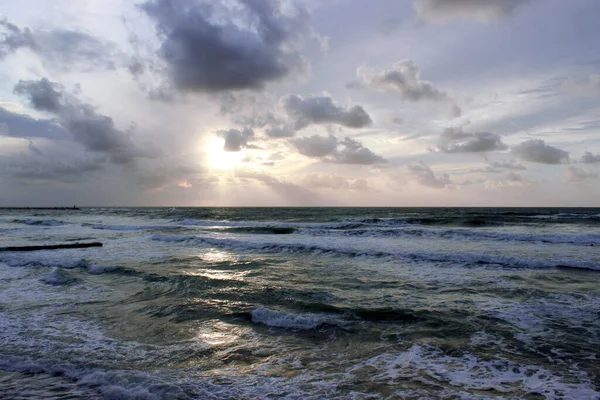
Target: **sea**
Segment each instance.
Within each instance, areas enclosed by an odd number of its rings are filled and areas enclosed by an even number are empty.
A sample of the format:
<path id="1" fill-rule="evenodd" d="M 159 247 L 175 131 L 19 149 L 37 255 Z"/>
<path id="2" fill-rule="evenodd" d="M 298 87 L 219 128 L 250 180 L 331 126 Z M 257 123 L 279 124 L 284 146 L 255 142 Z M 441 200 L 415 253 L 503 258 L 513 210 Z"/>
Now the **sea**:
<path id="1" fill-rule="evenodd" d="M 600 208 L 83 208 L 79 210 L 0 210 L 0 247 L 99 242 L 103 247 L 16 252 L 0 250 L 0 399 L 526 399 L 600 399 Z"/>

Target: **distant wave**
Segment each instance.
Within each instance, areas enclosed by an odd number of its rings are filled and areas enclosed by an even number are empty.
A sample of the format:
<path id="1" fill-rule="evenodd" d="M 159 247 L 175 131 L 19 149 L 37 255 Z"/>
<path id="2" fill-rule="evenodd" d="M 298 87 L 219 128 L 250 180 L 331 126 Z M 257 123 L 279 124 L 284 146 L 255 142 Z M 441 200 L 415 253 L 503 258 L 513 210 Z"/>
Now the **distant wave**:
<path id="1" fill-rule="evenodd" d="M 36 219 L 14 219 L 9 222 L 36 226 L 61 226 L 66 224 L 66 222 L 61 221 L 53 219 L 38 220 Z"/>
<path id="2" fill-rule="evenodd" d="M 497 226 L 502 224 L 471 219 L 458 221 L 454 220 L 428 219 L 369 218 L 365 219 L 346 219 L 339 223 L 281 223 L 245 221 L 172 220 L 178 223 L 198 226 L 210 231 L 246 234 L 298 234 L 316 236 L 345 236 L 368 237 L 423 237 L 449 239 L 508 241 L 556 244 L 568 244 L 588 246 L 593 245 L 600 245 L 600 234 L 565 234 L 509 233 L 478 229 L 463 229 L 467 227 Z M 449 227 L 445 229 L 434 228 L 436 225 Z"/>
<path id="3" fill-rule="evenodd" d="M 248 234 L 291 234 L 297 232 L 297 229 L 292 227 L 263 226 L 259 226 L 247 227 L 242 226 L 238 227 L 232 227 L 220 229 L 219 228 L 218 232 L 237 233 L 243 234 L 247 233 Z"/>
<path id="4" fill-rule="evenodd" d="M 458 263 L 468 265 L 498 265 L 506 267 L 529 268 L 574 268 L 594 270 L 600 271 L 600 265 L 595 263 L 576 261 L 530 259 L 510 256 L 497 256 L 485 254 L 469 253 L 404 252 L 373 251 L 344 248 L 335 248 L 316 245 L 308 245 L 297 243 L 254 243 L 231 239 L 220 239 L 201 237 L 190 235 L 158 235 L 152 235 L 151 239 L 157 241 L 180 243 L 197 246 L 213 246 L 244 251 L 255 251 L 267 253 L 310 253 L 314 255 L 320 255 L 354 257 L 366 257 L 400 259 L 408 261 L 427 261 L 447 263 Z"/>
<path id="5" fill-rule="evenodd" d="M 52 262 L 48 261 L 41 261 L 37 259 L 33 260 L 32 259 L 15 254 L 0 255 L 0 261 L 11 267 L 51 267 L 55 268 L 57 267 L 66 269 L 83 268 L 88 268 L 91 264 L 85 259 L 74 260 L 66 261 L 56 261 Z"/>
<path id="6" fill-rule="evenodd" d="M 463 227 L 499 226 L 503 224 L 498 221 L 487 220 L 484 218 L 471 217 L 473 218 L 425 218 L 421 217 L 419 218 L 378 218 L 356 219 L 348 219 L 344 222 L 358 224 L 365 226 L 369 226 L 371 225 L 391 227 L 409 225 L 447 225 Z"/>
<path id="7" fill-rule="evenodd" d="M 517 233 L 508 233 L 488 231 L 459 229 L 435 230 L 410 227 L 404 228 L 364 229 L 356 229 L 341 231 L 337 230 L 309 229 L 299 231 L 299 233 L 315 236 L 346 236 L 369 237 L 402 237 L 406 238 L 415 237 L 446 238 L 457 239 L 482 240 L 529 242 L 555 244 L 596 245 L 600 245 L 600 234 L 539 234 Z"/>
<path id="8" fill-rule="evenodd" d="M 23 267 L 46 268 L 54 268 L 42 281 L 52 284 L 63 284 L 70 283 L 72 277 L 66 270 L 81 268 L 86 270 L 89 274 L 102 274 L 108 272 L 118 272 L 124 268 L 110 265 L 93 264 L 84 259 L 65 261 L 48 261 L 36 259 L 22 258 L 14 256 L 0 257 L 0 261 L 10 267 Z"/>
<path id="9" fill-rule="evenodd" d="M 183 218 L 173 219 L 170 223 L 179 226 L 191 226 L 201 228 L 212 228 L 234 233 L 274 234 L 295 233 L 299 230 L 306 232 L 313 230 L 352 231 L 368 230 L 373 231 L 377 228 L 389 233 L 390 228 L 406 228 L 445 227 L 449 230 L 455 228 L 471 228 L 473 233 L 482 230 L 476 228 L 489 228 L 516 224 L 529 226 L 543 224 L 569 223 L 576 224 L 590 224 L 594 225 L 600 223 L 600 216 L 592 214 L 558 213 L 535 215 L 508 214 L 473 216 L 467 217 L 459 216 L 384 218 L 348 218 L 335 222 L 254 221 L 203 220 Z M 500 233 L 498 237 L 490 237 L 493 239 L 522 241 L 527 240 L 538 241 L 534 234 L 530 237 L 515 235 L 513 239 L 509 238 L 502 238 Z M 541 237 L 541 242 L 546 240 L 550 243 L 577 243 L 577 239 L 573 242 L 561 239 L 554 239 L 550 237 Z M 455 229 L 453 233 L 460 234 L 459 229 Z M 591 243 L 598 242 L 597 238 Z"/>
<path id="10" fill-rule="evenodd" d="M 99 224 L 83 223 L 82 226 L 87 227 L 94 229 L 100 230 L 123 231 L 132 231 L 155 230 L 176 230 L 181 229 L 180 227 L 168 225 L 111 225 Z"/>

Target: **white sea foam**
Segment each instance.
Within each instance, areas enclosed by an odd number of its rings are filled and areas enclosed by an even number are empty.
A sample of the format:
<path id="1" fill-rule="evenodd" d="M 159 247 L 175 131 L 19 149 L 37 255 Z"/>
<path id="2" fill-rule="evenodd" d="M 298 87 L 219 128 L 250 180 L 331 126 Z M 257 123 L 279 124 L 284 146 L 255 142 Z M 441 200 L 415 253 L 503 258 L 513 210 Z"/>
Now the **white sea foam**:
<path id="1" fill-rule="evenodd" d="M 462 394 L 468 398 L 483 398 L 479 396 L 472 397 L 469 392 L 473 390 L 486 391 L 495 391 L 512 398 L 521 398 L 526 395 L 541 394 L 547 399 L 598 399 L 600 395 L 589 378 L 582 373 L 576 378 L 535 365 L 524 365 L 505 359 L 482 359 L 471 354 L 459 356 L 451 356 L 434 347 L 414 345 L 407 350 L 399 353 L 384 353 L 357 364 L 349 370 L 352 374 L 367 369 L 376 371 L 370 373 L 374 382 L 385 382 L 390 385 L 407 380 L 414 380 L 459 391 L 466 390 Z"/>
<path id="2" fill-rule="evenodd" d="M 566 326 L 572 329 L 576 328 L 586 331 L 586 342 L 600 345 L 600 322 L 598 318 L 598 311 L 600 307 L 600 298 L 592 296 L 556 295 L 537 298 L 523 302 L 515 300 L 496 301 L 478 304 L 479 308 L 487 315 L 504 320 L 516 328 L 514 336 L 526 344 L 532 344 L 538 338 L 561 341 L 560 333 L 553 326 Z"/>
<path id="3" fill-rule="evenodd" d="M 174 384 L 162 380 L 158 377 L 146 373 L 126 371 L 107 371 L 97 368 L 92 368 L 70 363 L 47 359 L 38 360 L 26 359 L 21 359 L 17 357 L 9 357 L 5 360 L 0 360 L 0 368 L 6 371 L 20 372 L 30 374 L 43 374 L 59 376 L 76 381 L 77 385 L 97 390 L 107 400 L 154 400 L 170 398 L 191 399 L 181 388 Z"/>
<path id="4" fill-rule="evenodd" d="M 309 313 L 295 313 L 275 310 L 264 307 L 260 307 L 252 311 L 252 321 L 255 323 L 259 323 L 273 327 L 293 329 L 304 330 L 309 330 L 317 328 L 325 324 L 336 325 L 344 324 L 343 322 L 332 315 Z"/>

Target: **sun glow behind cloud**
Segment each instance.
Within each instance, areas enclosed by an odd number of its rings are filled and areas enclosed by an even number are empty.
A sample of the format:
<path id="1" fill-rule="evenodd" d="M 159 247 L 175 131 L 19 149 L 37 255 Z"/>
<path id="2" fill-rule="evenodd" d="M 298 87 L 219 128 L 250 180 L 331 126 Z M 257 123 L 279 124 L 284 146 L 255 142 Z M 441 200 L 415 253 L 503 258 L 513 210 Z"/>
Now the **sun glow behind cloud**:
<path id="1" fill-rule="evenodd" d="M 225 139 L 214 137 L 207 142 L 204 149 L 206 153 L 207 165 L 206 165 L 210 170 L 223 171 L 230 171 L 243 162 L 241 161 L 245 156 L 243 152 L 230 152 L 224 151 L 224 147 Z"/>

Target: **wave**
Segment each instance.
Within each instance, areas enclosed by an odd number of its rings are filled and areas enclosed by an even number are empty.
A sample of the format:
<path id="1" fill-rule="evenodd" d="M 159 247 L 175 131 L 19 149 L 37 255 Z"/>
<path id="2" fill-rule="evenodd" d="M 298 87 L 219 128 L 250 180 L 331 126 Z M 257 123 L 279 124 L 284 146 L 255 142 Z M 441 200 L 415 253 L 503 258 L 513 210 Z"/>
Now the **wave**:
<path id="1" fill-rule="evenodd" d="M 406 309 L 390 308 L 362 308 L 340 307 L 325 303 L 304 303 L 300 302 L 299 305 L 305 312 L 312 313 L 322 313 L 330 315 L 337 315 L 340 319 L 340 315 L 347 322 L 358 320 L 376 322 L 412 322 L 421 320 L 426 317 L 432 318 L 427 312 Z"/>
<path id="2" fill-rule="evenodd" d="M 53 285 L 66 285 L 78 281 L 78 279 L 74 277 L 62 268 L 56 267 L 45 277 L 41 279 L 44 282 Z"/>
<path id="3" fill-rule="evenodd" d="M 475 227 L 496 226 L 502 224 L 473 219 L 444 221 L 439 219 L 427 218 L 412 219 L 382 218 L 352 219 L 344 219 L 341 223 L 283 223 L 277 224 L 269 222 L 209 221 L 192 220 L 193 224 L 215 228 L 205 230 L 230 233 L 251 234 L 298 234 L 314 236 L 345 236 L 368 237 L 423 237 L 449 239 L 488 240 L 512 242 L 528 242 L 546 244 L 568 244 L 588 246 L 595 245 L 600 245 L 600 234 L 550 234 L 494 232 L 489 230 L 471 229 L 459 229 L 466 227 Z M 424 228 L 428 225 L 449 225 L 448 229 L 438 229 Z M 455 229 L 450 228 L 455 225 Z"/>
<path id="4" fill-rule="evenodd" d="M 219 232 L 249 234 L 292 234 L 298 231 L 297 229 L 292 227 L 279 227 L 265 226 L 247 227 L 242 226 L 238 227 L 231 227 L 217 230 Z"/>
<path id="5" fill-rule="evenodd" d="M 554 371 L 535 364 L 528 365 L 505 359 L 490 357 L 482 358 L 470 353 L 450 354 L 437 347 L 414 344 L 408 349 L 398 352 L 384 352 L 367 360 L 358 362 L 347 371 L 358 375 L 362 373 L 367 374 L 372 382 L 383 382 L 387 383 L 410 380 L 420 381 L 424 380 L 430 384 L 443 386 L 448 383 L 456 396 L 441 396 L 442 393 L 428 392 L 426 396 L 416 395 L 415 398 L 500 398 L 522 398 L 520 394 L 525 393 L 548 399 L 566 398 L 577 399 L 598 399 L 600 395 L 592 379 L 584 374 L 573 375 L 573 371 Z M 482 395 L 483 391 L 491 396 Z"/>
<path id="6" fill-rule="evenodd" d="M 4 263 L 10 267 L 37 267 L 60 268 L 67 269 L 82 268 L 87 269 L 91 264 L 85 259 L 74 260 L 64 261 L 49 261 L 31 260 L 33 259 L 19 257 L 19 256 L 10 255 L 8 256 L 0 256 L 0 262 Z"/>
<path id="7" fill-rule="evenodd" d="M 139 226 L 131 225 L 111 225 L 99 224 L 83 223 L 82 226 L 87 227 L 98 230 L 124 231 L 132 231 L 155 230 L 177 230 L 181 229 L 180 227 L 167 225 L 143 225 Z"/>
<path id="8" fill-rule="evenodd" d="M 431 225 L 447 225 L 459 227 L 472 227 L 495 226 L 504 225 L 499 221 L 494 221 L 480 217 L 465 218 L 449 217 L 441 217 L 437 218 L 429 217 L 421 217 L 417 218 L 411 217 L 406 218 L 380 218 L 348 219 L 344 220 L 345 223 L 354 224 L 359 224 L 359 226 L 377 226 L 394 227 L 410 225 L 422 225 L 426 226 Z"/>
<path id="9" fill-rule="evenodd" d="M 109 272 L 117 272 L 125 269 L 121 267 L 110 265 L 93 264 L 85 259 L 62 261 L 44 261 L 9 257 L 4 258 L 0 258 L 0 261 L 10 267 L 23 267 L 46 268 L 53 268 L 49 275 L 41 280 L 47 283 L 59 285 L 64 284 L 71 283 L 70 278 L 77 280 L 64 270 L 76 269 L 85 269 L 88 273 L 97 275 Z"/>
<path id="10" fill-rule="evenodd" d="M 116 271 L 120 269 L 120 267 L 110 265 L 112 266 L 99 265 L 95 264 L 96 265 L 89 265 L 87 268 L 88 273 L 97 275 L 102 274 L 108 272 L 112 272 Z"/>
<path id="11" fill-rule="evenodd" d="M 0 369 L 12 372 L 18 372 L 30 375 L 47 375 L 56 377 L 62 381 L 59 386 L 63 385 L 69 381 L 74 381 L 77 387 L 82 387 L 103 395 L 104 399 L 152 399 L 167 398 L 190 399 L 195 397 L 186 393 L 183 387 L 162 380 L 156 376 L 141 372 L 112 370 L 114 371 L 107 371 L 99 368 L 73 364 L 58 360 L 36 360 L 9 356 L 0 361 Z M 46 395 L 52 396 L 51 390 L 47 390 Z"/>
<path id="12" fill-rule="evenodd" d="M 547 219 L 551 220 L 570 219 L 574 219 L 578 220 L 587 219 L 591 220 L 600 219 L 600 214 L 575 213 L 560 212 L 553 214 L 540 214 L 527 216 L 527 217 L 537 219 Z"/>
<path id="13" fill-rule="evenodd" d="M 177 243 L 184 243 L 188 245 L 199 246 L 205 245 L 244 251 L 257 251 L 267 253 L 309 253 L 316 255 L 355 257 L 388 258 L 405 261 L 422 261 L 458 264 L 463 264 L 467 266 L 482 265 L 495 265 L 513 268 L 567 268 L 586 269 L 600 271 L 600 265 L 592 262 L 580 261 L 530 259 L 512 256 L 502 256 L 472 253 L 446 253 L 424 252 L 392 252 L 368 250 L 361 250 L 354 248 L 338 248 L 296 243 L 254 243 L 231 239 L 220 239 L 201 237 L 190 235 L 185 236 L 165 235 L 156 234 L 150 237 L 150 240 Z"/>
<path id="14" fill-rule="evenodd" d="M 252 322 L 262 324 L 273 327 L 300 330 L 311 330 L 328 325 L 337 326 L 343 326 L 345 322 L 334 315 L 310 313 L 297 313 L 275 310 L 264 307 L 259 307 L 251 312 Z"/>
<path id="15" fill-rule="evenodd" d="M 405 238 L 418 237 L 481 240 L 505 241 L 510 242 L 526 242 L 556 244 L 569 244 L 590 246 L 591 245 L 600 245 L 600 234 L 537 234 L 493 232 L 489 231 L 452 229 L 444 230 L 434 230 L 418 228 L 385 228 L 383 229 L 356 229 L 344 231 L 317 229 L 311 229 L 299 230 L 298 233 L 314 236 L 347 236 L 384 238 L 385 237 L 401 237 Z"/>
<path id="16" fill-rule="evenodd" d="M 39 219 L 14 219 L 9 222 L 13 223 L 24 224 L 34 226 L 50 226 L 48 227 L 66 225 L 67 223 L 65 222 L 53 219 L 37 220 Z"/>
<path id="17" fill-rule="evenodd" d="M 518 225 L 537 226 L 542 223 L 560 223 L 591 224 L 600 223 L 600 218 L 596 215 L 585 214 L 563 213 L 536 215 L 525 215 L 517 213 L 499 213 L 499 214 L 464 216 L 445 216 L 417 217 L 408 216 L 401 218 L 349 218 L 343 219 L 338 222 L 308 222 L 274 221 L 245 221 L 203 220 L 183 218 L 174 219 L 169 222 L 181 226 L 193 226 L 234 233 L 279 234 L 324 230 L 348 232 L 355 231 L 372 231 L 379 229 L 386 232 L 379 235 L 389 234 L 390 230 L 394 228 L 401 230 L 410 228 L 419 229 L 426 227 L 446 227 L 451 234 L 461 235 L 459 230 L 450 228 L 470 228 L 472 234 L 481 230 L 477 228 L 487 228 L 511 225 Z M 560 237 L 529 235 L 515 235 L 512 239 L 499 234 L 495 236 L 490 236 L 491 239 L 526 241 L 546 241 L 550 243 L 572 243 L 566 236 Z M 599 235 L 593 236 L 593 244 L 599 241 Z M 577 243 L 577 238 L 573 243 Z"/>
<path id="18" fill-rule="evenodd" d="M 245 221 L 236 221 L 214 220 L 202 220 L 186 218 L 176 218 L 169 221 L 172 223 L 176 223 L 180 225 L 203 226 L 251 226 L 264 225 L 264 222 L 254 222 L 256 223 Z"/>

